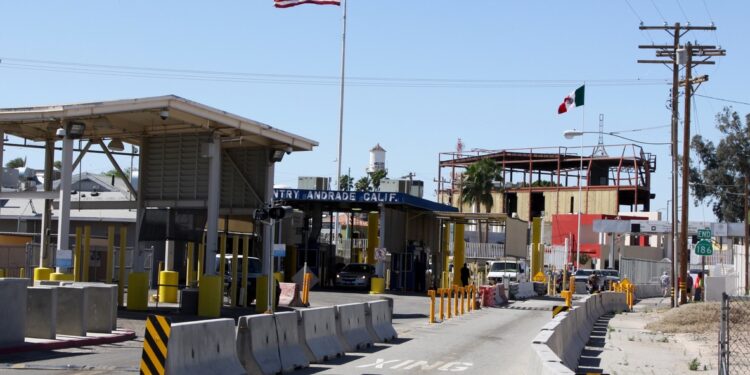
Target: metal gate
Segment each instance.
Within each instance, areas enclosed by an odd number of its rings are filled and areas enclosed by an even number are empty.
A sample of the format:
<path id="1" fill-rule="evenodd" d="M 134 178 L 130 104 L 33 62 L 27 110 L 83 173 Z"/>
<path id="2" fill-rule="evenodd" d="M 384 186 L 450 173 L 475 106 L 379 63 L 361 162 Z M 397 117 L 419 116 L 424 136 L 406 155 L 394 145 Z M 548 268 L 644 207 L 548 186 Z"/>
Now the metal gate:
<path id="1" fill-rule="evenodd" d="M 750 375 L 750 297 L 744 297 L 730 296 L 725 293 L 723 293 L 719 339 L 719 375 L 735 374 L 740 375 L 746 374 Z"/>

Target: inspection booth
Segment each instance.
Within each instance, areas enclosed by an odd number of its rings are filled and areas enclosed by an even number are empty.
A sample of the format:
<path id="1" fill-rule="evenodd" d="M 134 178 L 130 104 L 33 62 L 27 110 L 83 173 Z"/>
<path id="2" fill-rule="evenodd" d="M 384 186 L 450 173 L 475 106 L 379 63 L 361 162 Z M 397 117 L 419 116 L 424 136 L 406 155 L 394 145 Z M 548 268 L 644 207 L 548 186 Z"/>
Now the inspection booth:
<path id="1" fill-rule="evenodd" d="M 252 222 L 253 211 L 273 204 L 274 165 L 292 152 L 313 150 L 317 142 L 272 127 L 266 124 L 176 96 L 155 97 L 87 103 L 0 109 L 0 148 L 29 146 L 43 149 L 45 164 L 44 190 L 35 191 L 1 192 L 1 199 L 20 198 L 43 199 L 41 234 L 42 249 L 48 249 L 51 235 L 56 234 L 57 242 L 48 263 L 39 264 L 47 268 L 56 267 L 55 273 L 66 274 L 71 272 L 70 210 L 102 210 L 115 209 L 136 211 L 136 236 L 134 242 L 126 245 L 134 247 L 134 271 L 143 271 L 143 262 L 150 262 L 155 269 L 157 260 L 162 257 L 165 271 L 179 272 L 182 245 L 189 243 L 205 244 L 204 274 L 211 276 L 216 274 L 215 255 L 219 247 L 219 234 L 230 220 Z M 93 153 L 106 155 L 119 176 L 128 176 L 115 159 L 116 155 L 136 158 L 133 168 L 138 170 L 137 184 L 123 178 L 130 199 L 116 201 L 100 200 L 80 202 L 71 199 L 71 178 L 75 170 L 86 163 L 86 156 Z M 261 225 L 253 231 L 262 239 L 264 269 L 270 269 L 271 242 L 269 225 Z M 56 190 L 52 188 L 53 163 L 60 160 L 60 182 Z M 22 141 L 3 145 L 5 134 L 21 137 Z M 159 256 L 146 257 L 150 249 Z M 125 144 L 134 146 L 126 151 Z"/>
<path id="2" fill-rule="evenodd" d="M 331 285 L 335 272 L 342 264 L 364 262 L 375 265 L 380 276 L 389 278 L 388 288 L 395 290 L 425 290 L 431 286 L 422 281 L 430 268 L 436 266 L 440 248 L 440 225 L 436 212 L 455 212 L 455 208 L 403 193 L 388 192 L 312 190 L 300 189 L 275 189 L 274 195 L 276 203 L 290 206 L 303 212 L 296 228 L 290 228 L 299 236 L 282 236 L 288 241 L 294 241 L 287 244 L 287 257 L 294 258 L 294 269 L 300 269 L 307 259 L 308 266 L 319 276 L 325 286 Z M 357 220 L 367 227 L 366 233 L 355 239 L 343 223 L 354 224 Z M 347 218 L 338 221 L 340 214 Z M 375 249 L 386 249 L 382 253 Z"/>

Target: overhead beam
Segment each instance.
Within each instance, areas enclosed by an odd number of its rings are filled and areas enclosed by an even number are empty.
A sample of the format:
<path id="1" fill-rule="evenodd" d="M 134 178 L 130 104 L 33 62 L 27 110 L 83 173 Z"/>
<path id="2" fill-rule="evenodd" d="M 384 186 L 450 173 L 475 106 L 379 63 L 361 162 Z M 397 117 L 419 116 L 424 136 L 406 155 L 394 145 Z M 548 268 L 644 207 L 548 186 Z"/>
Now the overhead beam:
<path id="1" fill-rule="evenodd" d="M 231 164 L 235 171 L 237 173 L 248 188 L 253 196 L 259 204 L 259 208 L 264 206 L 264 202 L 257 193 L 256 189 L 254 187 L 247 178 L 242 172 L 239 168 L 237 163 L 227 151 L 223 149 L 223 154 Z"/>
<path id="2" fill-rule="evenodd" d="M 129 179 L 125 178 L 126 175 L 124 173 L 102 140 L 100 139 L 98 143 L 104 152 L 107 156 L 114 167 L 119 174 L 126 185 L 129 191 L 137 201 L 138 194 L 133 187 Z"/>

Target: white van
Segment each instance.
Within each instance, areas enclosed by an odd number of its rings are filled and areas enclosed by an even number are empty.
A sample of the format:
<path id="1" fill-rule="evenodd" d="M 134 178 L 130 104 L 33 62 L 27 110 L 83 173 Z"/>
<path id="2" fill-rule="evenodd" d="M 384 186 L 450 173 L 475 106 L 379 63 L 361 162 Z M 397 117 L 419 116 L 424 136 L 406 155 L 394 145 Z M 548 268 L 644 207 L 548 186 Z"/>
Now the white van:
<path id="1" fill-rule="evenodd" d="M 506 279 L 513 282 L 517 282 L 526 272 L 526 263 L 524 260 L 510 259 L 500 259 L 502 260 L 488 261 L 487 263 L 488 269 L 488 273 L 487 277 L 489 282 L 492 284 L 502 283 Z"/>

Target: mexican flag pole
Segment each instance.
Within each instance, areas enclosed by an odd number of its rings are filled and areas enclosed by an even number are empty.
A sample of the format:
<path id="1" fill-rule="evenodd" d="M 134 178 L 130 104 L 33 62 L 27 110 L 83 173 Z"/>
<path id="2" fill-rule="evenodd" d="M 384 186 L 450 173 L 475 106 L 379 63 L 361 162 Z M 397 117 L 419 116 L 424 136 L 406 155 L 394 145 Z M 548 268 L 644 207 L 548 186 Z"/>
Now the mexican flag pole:
<path id="1" fill-rule="evenodd" d="M 585 85 L 583 85 L 572 92 L 565 97 L 562 104 L 559 105 L 558 110 L 558 114 L 566 113 L 570 108 L 579 107 L 584 106 L 584 99 Z"/>

